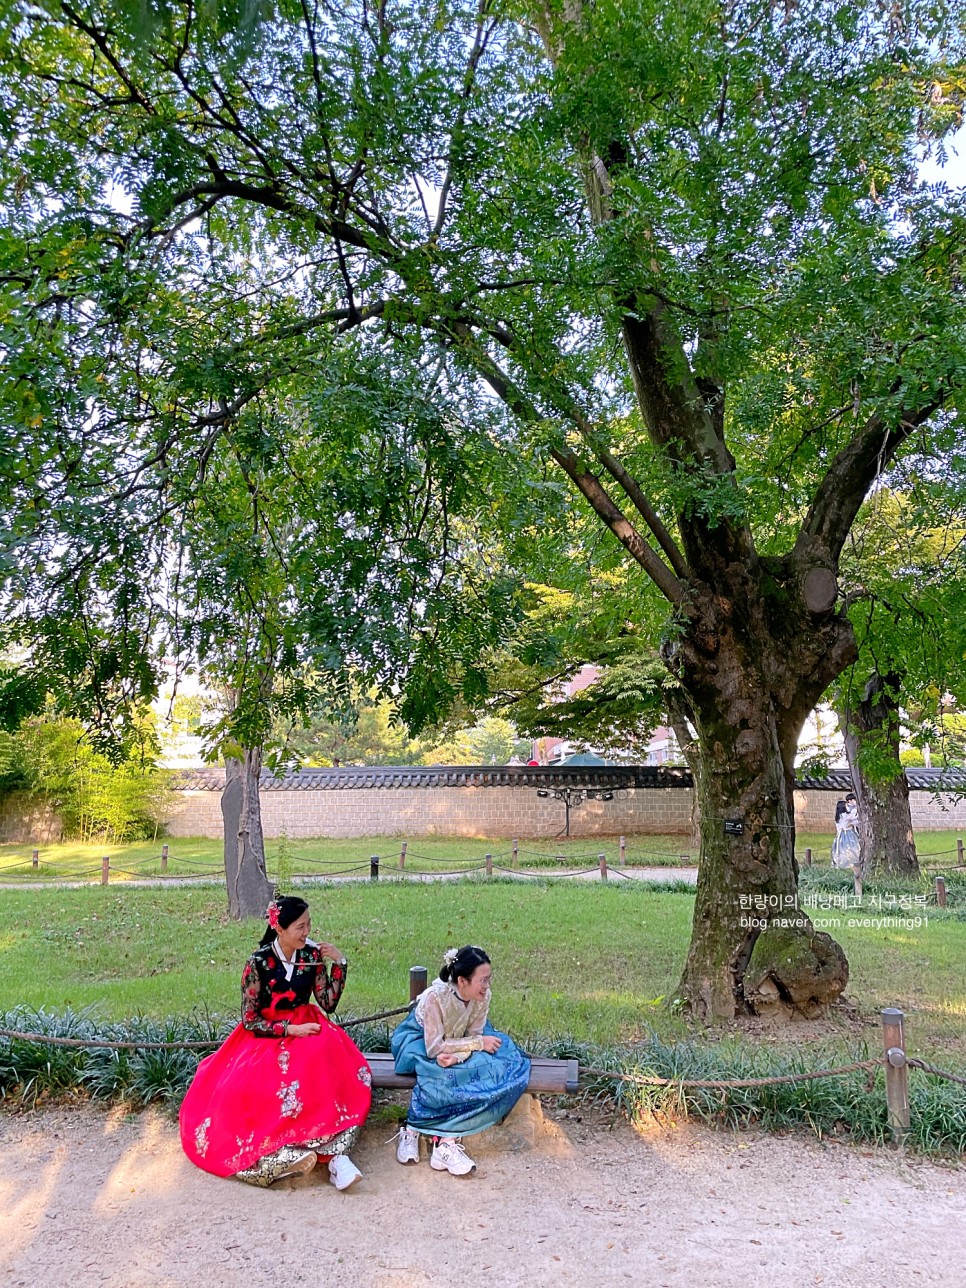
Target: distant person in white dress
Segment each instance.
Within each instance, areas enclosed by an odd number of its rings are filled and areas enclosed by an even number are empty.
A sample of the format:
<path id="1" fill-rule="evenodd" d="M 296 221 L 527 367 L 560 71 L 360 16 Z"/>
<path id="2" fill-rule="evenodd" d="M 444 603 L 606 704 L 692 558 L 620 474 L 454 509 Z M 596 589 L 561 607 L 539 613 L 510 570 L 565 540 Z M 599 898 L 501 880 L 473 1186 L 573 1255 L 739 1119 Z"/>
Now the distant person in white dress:
<path id="1" fill-rule="evenodd" d="M 837 802 L 835 814 L 836 835 L 831 850 L 832 866 L 839 868 L 848 868 L 860 863 L 860 843 L 858 831 L 858 814 L 856 798 L 853 793 L 848 793 L 844 799 Z"/>

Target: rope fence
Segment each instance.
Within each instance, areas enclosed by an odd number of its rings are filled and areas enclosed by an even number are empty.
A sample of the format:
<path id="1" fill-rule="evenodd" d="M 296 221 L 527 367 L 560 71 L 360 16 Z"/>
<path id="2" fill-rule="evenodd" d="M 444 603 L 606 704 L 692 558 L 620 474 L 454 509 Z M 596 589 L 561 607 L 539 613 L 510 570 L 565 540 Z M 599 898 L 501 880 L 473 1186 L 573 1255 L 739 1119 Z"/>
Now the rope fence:
<path id="1" fill-rule="evenodd" d="M 367 861 L 332 868 L 330 859 L 288 854 L 281 855 L 276 865 L 282 880 L 306 880 L 351 877 L 367 872 L 373 882 L 383 873 L 421 879 L 457 877 L 476 873 L 542 880 L 550 873 L 556 878 L 585 878 L 594 875 L 594 869 L 583 865 L 594 861 L 602 881 L 613 875 L 623 880 L 635 880 L 657 863 L 634 863 L 634 858 L 659 859 L 675 865 L 692 862 L 689 855 L 667 851 L 629 850 L 624 836 L 619 837 L 616 859 L 609 860 L 606 851 L 595 853 L 556 853 L 524 847 L 514 838 L 510 850 L 490 852 L 481 857 L 460 858 L 431 855 L 409 849 L 408 841 L 401 841 L 398 853 L 391 856 L 370 855 Z M 16 878 L 33 872 L 51 882 L 93 882 L 99 877 L 101 886 L 110 884 L 112 874 L 125 880 L 183 884 L 206 880 L 220 880 L 223 876 L 223 864 L 170 854 L 168 844 L 163 844 L 159 855 L 127 859 L 122 866 L 105 854 L 98 866 L 66 867 L 58 874 L 50 861 L 41 863 L 39 849 L 34 849 L 31 860 L 5 864 L 0 858 L 0 882 L 7 873 Z M 922 874 L 932 879 L 931 901 L 940 909 L 948 906 L 944 875 L 966 872 L 963 841 L 960 837 L 952 848 L 920 854 Z M 811 847 L 805 847 L 801 865 L 806 868 L 813 866 L 816 854 Z M 927 864 L 924 860 L 940 858 L 955 854 L 956 864 Z M 862 896 L 862 874 L 853 870 L 856 895 Z M 169 864 L 176 864 L 176 871 L 169 871 Z M 564 864 L 575 870 L 563 871 Z"/>
<path id="2" fill-rule="evenodd" d="M 668 1077 L 578 1066 L 578 1081 L 587 1084 L 602 1079 L 645 1087 L 671 1087 L 683 1090 L 703 1090 L 727 1094 L 731 1090 L 764 1088 L 845 1076 L 854 1073 L 884 1070 L 888 1122 L 895 1143 L 901 1144 L 911 1127 L 908 1072 L 911 1067 L 928 1075 L 966 1087 L 966 1077 L 938 1067 L 927 1061 L 906 1055 L 903 1011 L 897 1008 L 884 1008 L 881 1012 L 883 1055 L 828 1068 L 759 1077 L 705 1078 Z M 0 1037 L 11 1041 L 75 1048 L 126 1050 L 211 1050 L 221 1045 L 223 1039 L 170 1041 L 165 1042 L 92 1038 L 74 1038 L 0 1027 Z M 340 1027 L 348 1028 L 409 1013 L 429 980 L 426 967 L 411 967 L 409 971 L 410 1001 L 406 1004 L 343 1022 Z"/>

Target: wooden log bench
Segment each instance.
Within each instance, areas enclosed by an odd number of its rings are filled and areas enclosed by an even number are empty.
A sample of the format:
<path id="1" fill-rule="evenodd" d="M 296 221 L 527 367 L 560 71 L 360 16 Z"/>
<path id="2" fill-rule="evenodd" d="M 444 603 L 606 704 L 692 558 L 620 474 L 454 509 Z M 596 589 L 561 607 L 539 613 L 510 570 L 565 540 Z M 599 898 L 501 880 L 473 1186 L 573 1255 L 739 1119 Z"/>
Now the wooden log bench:
<path id="1" fill-rule="evenodd" d="M 578 1091 L 578 1061 L 574 1059 L 557 1059 L 541 1057 L 530 1057 L 531 1065 L 530 1077 L 527 1089 L 529 1093 L 573 1094 Z M 373 1087 L 393 1089 L 411 1089 L 415 1084 L 415 1078 L 410 1075 L 400 1075 L 395 1072 L 393 1058 L 390 1052 L 367 1053 L 366 1058 L 372 1074 Z M 428 973 L 425 967 L 413 966 L 409 972 L 410 1006 L 427 986 Z"/>
<path id="2" fill-rule="evenodd" d="M 578 1062 L 573 1059 L 555 1059 L 531 1056 L 531 1069 L 527 1090 L 531 1093 L 572 1094 L 578 1091 Z M 412 1075 L 400 1075 L 395 1072 L 392 1054 L 382 1052 L 365 1054 L 372 1074 L 372 1086 L 381 1088 L 404 1089 L 411 1088 L 416 1084 Z"/>

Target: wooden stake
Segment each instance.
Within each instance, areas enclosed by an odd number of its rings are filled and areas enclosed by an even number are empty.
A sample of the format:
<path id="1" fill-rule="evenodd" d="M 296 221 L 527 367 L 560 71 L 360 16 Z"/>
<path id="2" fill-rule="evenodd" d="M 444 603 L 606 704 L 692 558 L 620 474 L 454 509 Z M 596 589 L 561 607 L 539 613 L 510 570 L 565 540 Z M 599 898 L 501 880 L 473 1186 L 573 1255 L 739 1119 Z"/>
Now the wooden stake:
<path id="1" fill-rule="evenodd" d="M 886 1008 L 881 1011 L 884 1049 L 887 1061 L 886 1068 L 886 1087 L 888 1122 L 896 1144 L 901 1145 L 910 1128 L 910 1111 L 908 1087 L 908 1067 L 906 1061 L 903 1026 L 904 1012 L 897 1008 Z"/>
<path id="2" fill-rule="evenodd" d="M 427 968 L 420 966 L 412 966 L 409 971 L 409 993 L 411 1002 L 415 1001 L 422 992 L 427 988 L 428 976 Z"/>
<path id="3" fill-rule="evenodd" d="M 379 878 L 379 868 L 380 860 L 378 854 L 370 857 L 370 879 L 376 882 Z"/>
<path id="4" fill-rule="evenodd" d="M 602 881 L 608 881 L 608 873 L 606 856 L 603 852 L 598 857 L 600 876 Z"/>
<path id="5" fill-rule="evenodd" d="M 934 879 L 934 888 L 938 907 L 947 907 L 947 894 L 944 877 L 937 875 Z"/>
<path id="6" fill-rule="evenodd" d="M 105 855 L 102 859 L 101 884 L 106 886 L 109 881 L 109 857 Z"/>
<path id="7" fill-rule="evenodd" d="M 517 837 L 512 839 L 512 850 L 511 865 L 515 868 L 519 866 L 519 845 Z"/>
<path id="8" fill-rule="evenodd" d="M 493 862 L 491 854 L 487 853 L 485 856 L 485 869 L 487 877 L 492 877 L 493 873 Z"/>
<path id="9" fill-rule="evenodd" d="M 408 842 L 403 841 L 401 847 L 399 859 L 399 869 L 402 870 L 405 868 L 405 864 L 408 845 Z"/>
<path id="10" fill-rule="evenodd" d="M 161 853 L 161 870 L 162 874 L 167 873 L 168 869 L 169 846 L 163 843 Z"/>

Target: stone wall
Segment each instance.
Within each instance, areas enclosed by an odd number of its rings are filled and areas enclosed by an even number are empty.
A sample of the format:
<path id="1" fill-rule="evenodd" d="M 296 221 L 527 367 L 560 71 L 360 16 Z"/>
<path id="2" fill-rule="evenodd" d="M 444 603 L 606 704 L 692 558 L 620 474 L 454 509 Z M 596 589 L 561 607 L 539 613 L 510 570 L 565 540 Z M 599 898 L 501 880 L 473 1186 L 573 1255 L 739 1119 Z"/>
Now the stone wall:
<path id="1" fill-rule="evenodd" d="M 422 788 L 348 788 L 337 790 L 264 790 L 261 795 L 263 826 L 266 837 L 347 837 L 374 835 L 418 836 L 435 834 L 474 837 L 554 837 L 564 828 L 565 812 L 562 802 L 540 797 L 529 787 L 438 786 Z M 612 802 L 586 801 L 571 813 L 571 836 L 673 834 L 690 835 L 691 790 L 686 788 L 631 788 L 615 792 Z M 188 790 L 175 793 L 175 804 L 166 826 L 170 836 L 222 836 L 218 791 Z M 960 829 L 966 834 L 966 802 L 947 796 L 945 813 L 928 791 L 911 792 L 913 825 L 918 831 Z M 832 833 L 837 791 L 804 790 L 795 792 L 796 828 L 803 831 Z"/>
<path id="2" fill-rule="evenodd" d="M 532 786 L 462 786 L 386 787 L 298 790 L 275 787 L 261 791 L 263 824 L 266 837 L 327 837 L 444 835 L 499 838 L 556 837 L 564 828 L 565 812 L 562 802 L 540 797 Z M 571 811 L 571 836 L 679 834 L 690 837 L 691 788 L 629 788 L 615 791 L 613 801 L 590 800 Z M 60 817 L 27 794 L 14 792 L 0 798 L 0 843 L 38 846 L 59 842 L 62 832 Z M 190 788 L 174 791 L 166 828 L 170 836 L 222 838 L 219 790 Z M 913 825 L 917 832 L 953 830 L 966 837 L 966 800 L 948 794 L 938 799 L 931 791 L 914 790 L 910 794 Z M 811 789 L 794 792 L 796 827 L 799 831 L 831 833 L 834 826 L 834 808 L 841 791 Z"/>
<path id="3" fill-rule="evenodd" d="M 260 793 L 264 836 L 345 838 L 370 835 L 442 835 L 476 837 L 554 837 L 565 827 L 565 809 L 562 802 L 538 796 L 533 788 L 460 786 L 417 788 L 350 788 L 338 790 L 266 790 Z M 689 833 L 690 827 L 691 791 L 684 789 L 629 789 L 615 792 L 613 801 L 588 800 L 571 811 L 571 836 Z M 175 793 L 176 803 L 165 827 L 171 836 L 222 836 L 218 792 L 191 790 Z"/>
<path id="4" fill-rule="evenodd" d="M 62 821 L 55 811 L 26 792 L 14 791 L 0 796 L 0 843 L 38 846 L 59 842 L 63 832 Z"/>

